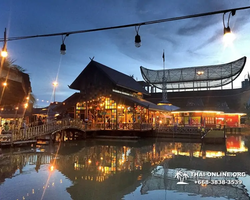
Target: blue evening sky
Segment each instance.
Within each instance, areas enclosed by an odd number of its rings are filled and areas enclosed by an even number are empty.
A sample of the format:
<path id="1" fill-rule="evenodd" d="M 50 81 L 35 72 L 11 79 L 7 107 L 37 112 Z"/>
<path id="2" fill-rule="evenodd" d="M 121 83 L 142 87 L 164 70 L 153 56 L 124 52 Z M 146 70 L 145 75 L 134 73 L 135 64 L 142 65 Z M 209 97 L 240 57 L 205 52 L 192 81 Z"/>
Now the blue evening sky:
<path id="1" fill-rule="evenodd" d="M 94 60 L 129 75 L 134 75 L 138 80 L 142 80 L 139 67 L 143 66 L 150 69 L 162 69 L 162 53 L 165 49 L 166 68 L 175 68 L 219 64 L 229 62 L 250 54 L 250 21 L 249 17 L 250 9 L 237 11 L 235 16 L 230 18 L 230 27 L 237 37 L 231 46 L 224 46 L 222 39 L 223 33 L 222 14 L 170 22 L 145 26 L 141 26 L 139 33 L 142 40 L 142 46 L 138 48 L 134 47 L 135 27 L 121 29 L 71 35 L 65 39 L 67 51 L 65 55 L 60 55 L 61 36 L 29 39 L 8 42 L 7 46 L 10 58 L 14 60 L 16 64 L 27 70 L 30 75 L 33 93 L 38 100 L 38 106 L 47 106 L 49 101 L 53 101 L 53 89 L 52 82 L 57 79 L 59 84 L 56 90 L 56 101 L 62 101 L 77 91 L 67 88 L 90 61 L 89 57 L 95 56 Z M 186 1 L 182 0 L 121 0 L 117 1 L 111 0 L 88 0 L 62 0 L 58 1 L 54 0 L 21 0 L 0 0 L 0 38 L 3 38 L 4 29 L 6 26 L 8 37 L 44 34 L 72 31 L 120 25 L 207 12 L 240 7 L 249 6 L 250 0 L 190 0 Z M 244 71 L 234 84 L 235 87 L 240 87 L 241 82 L 249 71 L 249 61 L 247 61 Z"/>

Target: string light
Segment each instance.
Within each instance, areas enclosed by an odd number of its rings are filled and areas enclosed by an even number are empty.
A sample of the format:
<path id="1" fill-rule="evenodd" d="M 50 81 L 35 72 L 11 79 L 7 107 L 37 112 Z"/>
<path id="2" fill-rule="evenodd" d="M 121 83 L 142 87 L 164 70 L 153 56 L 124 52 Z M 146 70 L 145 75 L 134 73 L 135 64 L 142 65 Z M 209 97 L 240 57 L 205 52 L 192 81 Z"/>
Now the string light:
<path id="1" fill-rule="evenodd" d="M 248 7 L 242 7 L 231 9 L 222 10 L 204 13 L 189 15 L 177 17 L 168 18 L 150 21 L 147 21 L 139 23 L 135 23 L 123 25 L 114 26 L 91 29 L 81 30 L 75 31 L 63 32 L 48 34 L 33 35 L 27 36 L 14 37 L 4 38 L 0 39 L 0 42 L 9 41 L 19 40 L 26 39 L 42 37 L 62 36 L 66 35 L 65 36 L 63 40 L 63 42 L 61 46 L 61 53 L 65 54 L 66 50 L 66 46 L 64 43 L 65 38 L 69 35 L 76 34 L 91 32 L 103 31 L 105 30 L 118 29 L 130 27 L 137 27 L 145 25 L 149 25 L 167 22 L 171 21 L 175 21 L 185 19 L 200 17 L 205 16 L 213 15 L 230 12 L 233 14 L 236 10 L 240 10 L 249 9 L 250 7 L 250 6 L 246 6 Z"/>
<path id="2" fill-rule="evenodd" d="M 225 18 L 224 20 L 226 12 L 223 15 L 223 21 L 224 31 L 224 35 L 223 39 L 226 44 L 231 44 L 235 38 L 235 37 L 231 30 L 229 25 L 230 19 L 231 14 L 233 16 L 234 16 L 236 12 L 236 10 L 231 10 L 229 13 L 227 23 L 225 26 Z"/>
<path id="3" fill-rule="evenodd" d="M 138 34 L 140 26 L 139 25 L 137 29 L 135 26 L 136 33 L 135 40 L 135 45 L 138 49 L 141 45 L 141 39 L 139 34 Z"/>

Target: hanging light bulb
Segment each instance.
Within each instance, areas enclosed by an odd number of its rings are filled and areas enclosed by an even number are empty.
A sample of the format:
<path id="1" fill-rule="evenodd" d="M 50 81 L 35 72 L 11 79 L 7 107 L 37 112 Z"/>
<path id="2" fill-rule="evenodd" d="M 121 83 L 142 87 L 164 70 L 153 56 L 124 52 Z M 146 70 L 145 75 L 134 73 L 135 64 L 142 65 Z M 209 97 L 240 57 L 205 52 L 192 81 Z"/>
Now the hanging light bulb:
<path id="1" fill-rule="evenodd" d="M 138 49 L 141 45 L 141 39 L 139 34 L 138 34 L 140 26 L 138 26 L 137 30 L 135 26 L 135 28 L 137 35 L 136 33 L 135 40 L 135 45 Z"/>
<path id="2" fill-rule="evenodd" d="M 226 45 L 232 44 L 233 40 L 234 42 L 235 36 L 232 32 L 231 33 L 230 27 L 225 27 L 224 29 L 224 33 L 223 40 Z"/>
<path id="3" fill-rule="evenodd" d="M 234 16 L 236 12 L 236 10 L 232 10 L 232 12 L 231 10 L 228 16 L 227 26 L 225 26 L 225 24 L 224 17 L 226 13 L 223 14 L 223 21 L 224 31 L 224 35 L 223 40 L 226 45 L 230 44 L 234 41 L 235 37 L 235 36 L 231 31 L 230 27 L 229 26 L 230 17 L 231 15 Z"/>
<path id="4" fill-rule="evenodd" d="M 67 54 L 66 53 L 66 45 L 63 43 L 62 42 L 60 49 L 60 53 L 63 55 Z"/>
<path id="5" fill-rule="evenodd" d="M 67 36 L 69 36 L 68 32 L 63 38 L 63 34 L 62 37 L 62 43 L 60 49 L 60 53 L 63 55 L 67 54 L 66 53 L 66 44 L 65 46 L 64 42 Z"/>
<path id="6" fill-rule="evenodd" d="M 139 36 L 137 32 L 137 35 L 135 37 L 135 45 L 138 49 L 141 45 L 141 41 L 140 34 Z"/>

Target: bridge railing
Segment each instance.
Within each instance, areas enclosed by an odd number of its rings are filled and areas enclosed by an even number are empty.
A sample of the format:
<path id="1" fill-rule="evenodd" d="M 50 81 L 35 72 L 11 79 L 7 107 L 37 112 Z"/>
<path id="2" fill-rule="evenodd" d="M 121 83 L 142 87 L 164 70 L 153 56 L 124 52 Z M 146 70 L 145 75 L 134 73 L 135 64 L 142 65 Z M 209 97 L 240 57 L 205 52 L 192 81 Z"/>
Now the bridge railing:
<path id="1" fill-rule="evenodd" d="M 104 124 L 93 124 L 85 123 L 81 120 L 75 119 L 61 119 L 63 120 L 51 121 L 41 125 L 34 126 L 18 129 L 16 129 L 12 130 L 10 134 L 6 135 L 6 138 L 1 139 L 1 140 L 5 139 L 5 141 L 11 141 L 13 142 L 23 140 L 27 140 L 46 135 L 50 134 L 54 132 L 59 131 L 66 128 L 76 128 L 84 131 L 96 129 L 94 130 L 104 130 Z M 123 123 L 122 126 L 114 124 L 110 124 L 110 127 L 105 127 L 106 130 L 138 130 L 142 131 L 145 130 L 152 130 L 153 127 L 152 124 L 144 123 Z"/>
<path id="2" fill-rule="evenodd" d="M 28 127 L 21 129 L 17 130 L 17 129 L 12 131 L 12 141 L 22 140 L 26 140 L 41 136 L 45 135 L 64 128 L 77 128 L 83 130 L 84 130 L 84 126 L 83 125 L 82 120 L 70 119 L 62 119 L 64 120 L 52 121 L 45 124 L 32 127 Z"/>

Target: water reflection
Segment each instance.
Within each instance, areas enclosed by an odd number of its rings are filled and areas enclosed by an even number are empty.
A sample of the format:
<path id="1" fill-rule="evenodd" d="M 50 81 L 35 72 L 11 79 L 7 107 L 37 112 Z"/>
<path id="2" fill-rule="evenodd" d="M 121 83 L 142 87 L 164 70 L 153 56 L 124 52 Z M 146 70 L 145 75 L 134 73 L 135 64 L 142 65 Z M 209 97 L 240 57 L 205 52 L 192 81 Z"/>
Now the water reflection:
<path id="1" fill-rule="evenodd" d="M 22 149 L 16 152 L 3 152 L 0 158 L 0 199 L 96 199 L 164 199 L 168 196 L 170 199 L 181 198 L 185 199 L 191 196 L 197 199 L 204 197 L 215 198 L 221 197 L 240 198 L 244 199 L 249 197 L 247 191 L 235 188 L 230 190 L 230 193 L 220 192 L 218 191 L 227 191 L 229 186 L 218 186 L 207 185 L 205 188 L 200 185 L 192 183 L 187 186 L 177 185 L 177 181 L 174 177 L 169 175 L 170 171 L 174 175 L 176 169 L 182 169 L 192 171 L 206 171 L 210 172 L 229 171 L 246 172 L 247 174 L 243 182 L 249 189 L 250 180 L 249 176 L 250 168 L 249 143 L 247 139 L 242 136 L 228 136 L 226 145 L 206 145 L 199 143 L 190 143 L 172 141 L 154 140 L 148 140 L 124 142 L 102 141 L 95 140 L 79 141 L 75 141 L 53 146 L 25 151 Z M 157 176 L 151 172 L 156 170 L 163 176 Z M 11 192 L 14 186 L 16 193 Z M 170 191 L 177 191 L 173 193 Z"/>

